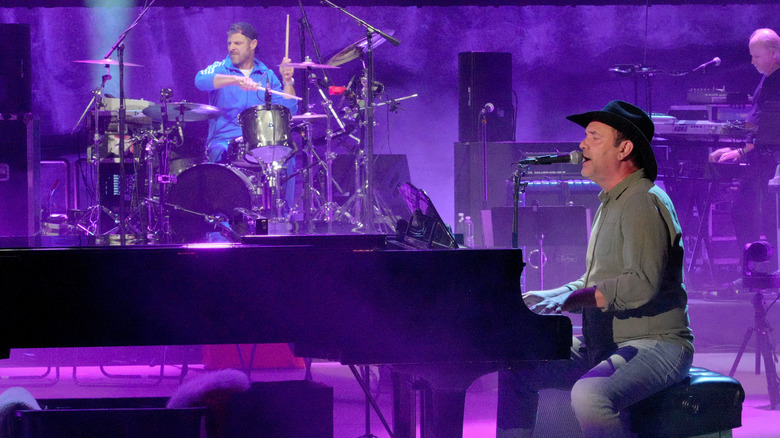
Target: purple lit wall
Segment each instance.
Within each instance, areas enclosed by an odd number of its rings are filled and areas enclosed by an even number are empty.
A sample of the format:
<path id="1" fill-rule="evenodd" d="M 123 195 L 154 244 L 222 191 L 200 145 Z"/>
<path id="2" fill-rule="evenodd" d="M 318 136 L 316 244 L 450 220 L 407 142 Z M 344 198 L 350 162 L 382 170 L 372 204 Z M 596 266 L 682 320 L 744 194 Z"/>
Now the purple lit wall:
<path id="1" fill-rule="evenodd" d="M 513 83 L 519 99 L 517 137 L 519 141 L 578 140 L 581 129 L 563 119 L 566 114 L 599 108 L 612 99 L 634 100 L 635 87 L 633 78 L 621 78 L 607 70 L 617 64 L 643 63 L 668 71 L 687 71 L 718 55 L 724 61 L 720 67 L 680 77 L 660 75 L 652 79 L 652 111 L 664 112 L 672 105 L 685 103 L 687 88 L 724 86 L 730 91 L 752 92 L 760 76 L 752 67 L 746 45 L 750 33 L 757 27 L 780 27 L 780 6 L 653 5 L 649 6 L 407 7 L 351 7 L 349 11 L 384 30 L 393 30 L 402 43 L 398 48 L 386 43 L 376 48 L 376 77 L 395 99 L 418 92 L 420 97 L 402 102 L 404 110 L 390 115 L 384 108 L 377 113 L 376 153 L 407 153 L 413 183 L 429 193 L 448 222 L 453 217 L 453 143 L 457 141 L 457 53 L 465 51 L 509 51 L 513 57 Z M 262 37 L 258 57 L 271 66 L 283 57 L 285 14 L 291 14 L 291 58 L 300 60 L 298 27 L 299 9 L 278 7 L 152 8 L 126 39 L 125 61 L 145 65 L 125 70 L 126 97 L 157 102 L 161 87 L 172 87 L 175 101 L 206 102 L 206 95 L 193 87 L 195 72 L 226 55 L 226 30 L 230 22 L 246 20 L 254 23 Z M 30 23 L 32 30 L 34 112 L 40 116 L 45 158 L 74 153 L 77 147 L 54 144 L 72 129 L 105 70 L 95 65 L 77 64 L 72 60 L 102 58 L 140 10 L 121 8 L 0 8 L 0 23 Z M 318 45 L 325 59 L 364 36 L 362 28 L 340 12 L 324 7 L 306 8 Z M 337 83 L 344 84 L 360 69 L 359 61 L 351 61 L 333 75 Z M 106 92 L 118 95 L 118 72 L 112 67 L 113 78 Z M 637 87 L 640 105 L 647 108 L 643 81 Z M 311 41 L 306 39 L 307 54 L 314 57 Z M 192 127 L 195 134 L 204 129 Z"/>

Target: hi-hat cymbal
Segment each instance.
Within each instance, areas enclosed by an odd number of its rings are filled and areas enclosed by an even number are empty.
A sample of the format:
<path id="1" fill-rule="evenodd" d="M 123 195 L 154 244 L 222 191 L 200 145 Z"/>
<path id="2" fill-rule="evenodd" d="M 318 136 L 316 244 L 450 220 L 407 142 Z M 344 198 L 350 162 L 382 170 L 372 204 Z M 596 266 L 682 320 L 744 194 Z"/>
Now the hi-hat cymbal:
<path id="1" fill-rule="evenodd" d="M 292 116 L 292 120 L 305 120 L 316 119 L 327 118 L 327 115 L 323 114 L 309 113 L 303 113 L 305 114 L 295 115 Z"/>
<path id="2" fill-rule="evenodd" d="M 368 38 L 365 37 L 360 40 L 348 46 L 329 59 L 326 64 L 333 66 L 338 66 L 358 58 L 363 52 L 367 46 Z M 374 33 L 372 39 L 372 46 L 375 48 L 386 40 L 379 33 Z M 386 33 L 392 36 L 395 31 L 389 30 Z"/>
<path id="3" fill-rule="evenodd" d="M 72 62 L 81 63 L 93 64 L 104 65 L 119 65 L 119 62 L 112 59 L 103 59 L 101 60 L 75 60 Z M 132 63 L 124 62 L 123 65 L 133 67 L 142 67 L 142 65 Z"/>
<path id="4" fill-rule="evenodd" d="M 318 64 L 311 61 L 306 61 L 298 63 L 287 63 L 281 64 L 278 66 L 287 67 L 291 67 L 295 69 L 318 68 L 328 69 L 341 68 L 334 65 L 322 64 Z"/>
<path id="5" fill-rule="evenodd" d="M 202 121 L 214 118 L 219 116 L 224 112 L 220 109 L 210 105 L 186 102 L 167 103 L 167 116 L 169 121 L 173 121 L 177 119 L 186 122 Z M 144 109 L 142 113 L 150 117 L 153 121 L 162 122 L 162 105 L 153 105 Z"/>

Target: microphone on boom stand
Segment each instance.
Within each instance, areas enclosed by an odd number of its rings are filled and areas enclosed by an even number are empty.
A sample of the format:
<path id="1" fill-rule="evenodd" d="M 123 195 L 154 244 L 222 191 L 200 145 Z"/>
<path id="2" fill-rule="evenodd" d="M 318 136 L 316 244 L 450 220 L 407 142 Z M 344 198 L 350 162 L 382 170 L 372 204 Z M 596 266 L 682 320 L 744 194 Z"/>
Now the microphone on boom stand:
<path id="1" fill-rule="evenodd" d="M 513 165 L 545 165 L 561 163 L 578 164 L 583 161 L 583 156 L 582 152 L 578 150 L 575 150 L 567 154 L 555 155 L 550 155 L 531 157 L 513 163 Z"/>

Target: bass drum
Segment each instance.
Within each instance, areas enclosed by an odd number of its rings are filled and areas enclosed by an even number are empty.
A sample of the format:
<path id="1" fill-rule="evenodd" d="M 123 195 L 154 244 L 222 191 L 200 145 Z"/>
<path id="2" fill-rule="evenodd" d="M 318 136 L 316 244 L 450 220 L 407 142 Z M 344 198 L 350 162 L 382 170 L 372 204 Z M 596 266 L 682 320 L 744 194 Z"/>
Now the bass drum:
<path id="1" fill-rule="evenodd" d="M 225 165 L 212 163 L 197 164 L 185 170 L 177 177 L 177 181 L 169 190 L 167 203 L 172 205 L 170 213 L 170 229 L 174 243 L 190 243 L 207 241 L 209 233 L 219 231 L 218 222 L 229 222 L 234 216 L 234 209 L 241 208 L 252 210 L 256 200 L 254 187 L 249 178 L 237 169 Z M 203 215 L 219 218 L 210 223 Z"/>

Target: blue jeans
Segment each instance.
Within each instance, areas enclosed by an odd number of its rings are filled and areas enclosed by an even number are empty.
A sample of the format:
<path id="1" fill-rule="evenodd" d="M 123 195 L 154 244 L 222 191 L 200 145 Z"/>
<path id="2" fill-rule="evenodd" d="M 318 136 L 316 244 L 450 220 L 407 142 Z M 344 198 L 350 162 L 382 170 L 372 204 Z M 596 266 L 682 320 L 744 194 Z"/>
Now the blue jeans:
<path id="1" fill-rule="evenodd" d="M 647 339 L 641 339 L 618 344 L 618 350 L 605 360 L 596 365 L 576 382 L 571 392 L 572 406 L 585 437 L 621 437 L 630 436 L 626 416 L 620 414 L 623 409 L 663 389 L 681 381 L 686 377 L 692 362 L 693 352 L 681 345 L 669 342 Z"/>
<path id="2" fill-rule="evenodd" d="M 572 405 L 585 437 L 630 437 L 625 416 L 620 416 L 620 411 L 630 405 L 682 380 L 687 374 L 692 361 L 693 352 L 675 343 L 646 339 L 622 343 L 614 353 L 588 371 L 585 348 L 578 339 L 574 337 L 571 360 L 521 364 L 498 374 L 497 438 L 532 437 L 535 426 L 539 398 L 538 391 L 544 389 L 572 389 Z"/>

